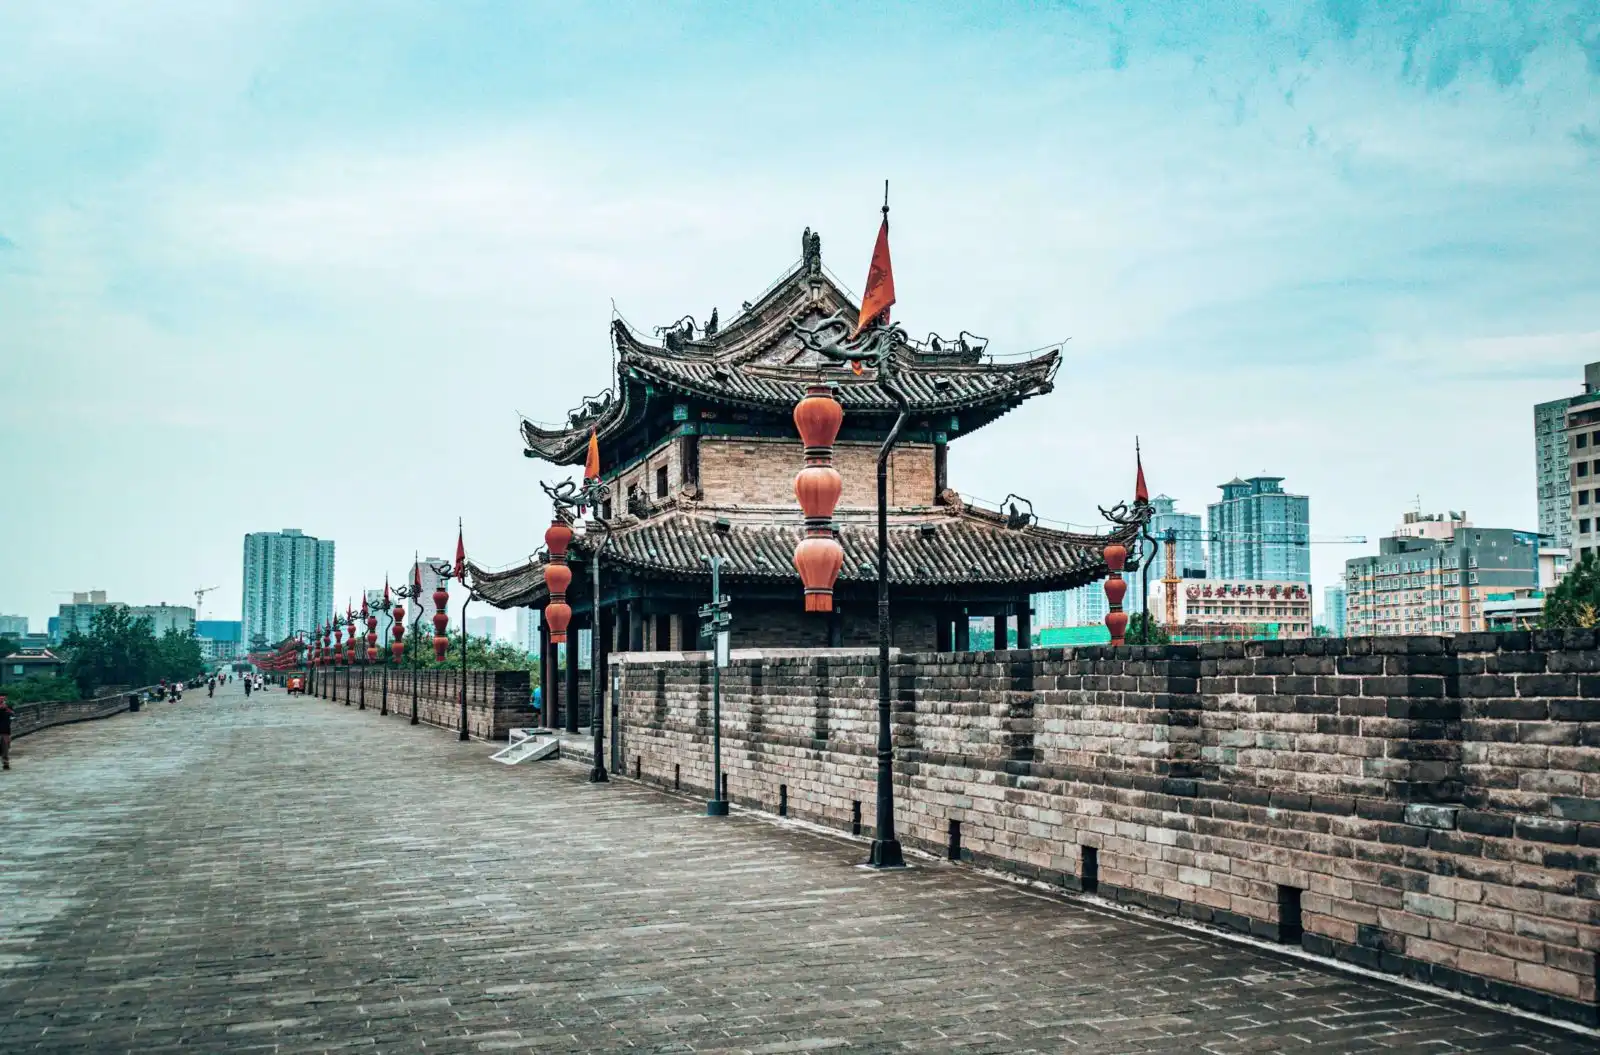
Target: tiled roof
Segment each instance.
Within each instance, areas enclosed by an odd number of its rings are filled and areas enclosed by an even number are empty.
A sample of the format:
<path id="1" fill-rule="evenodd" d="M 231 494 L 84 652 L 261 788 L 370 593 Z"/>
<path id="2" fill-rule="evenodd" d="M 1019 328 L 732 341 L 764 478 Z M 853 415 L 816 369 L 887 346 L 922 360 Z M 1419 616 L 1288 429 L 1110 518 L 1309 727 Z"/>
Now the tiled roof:
<path id="1" fill-rule="evenodd" d="M 591 429 L 603 440 L 630 427 L 645 401 L 637 390 L 646 384 L 710 401 L 787 415 L 820 373 L 818 356 L 805 350 L 795 333 L 796 323 L 811 325 L 838 311 L 855 312 L 854 302 L 825 275 L 794 268 L 717 333 L 678 334 L 662 344 L 645 341 L 619 318 L 611 324 L 618 369 L 614 396 L 570 413 L 565 426 L 547 427 L 524 420 L 521 431 L 529 454 L 557 464 L 579 464 Z M 957 341 L 897 346 L 897 378 L 916 415 L 948 414 L 975 408 L 994 408 L 994 417 L 1030 396 L 1050 392 L 1061 354 L 1055 349 L 1012 362 L 998 362 L 983 355 L 986 345 L 964 333 Z M 858 377 L 832 363 L 825 372 L 835 384 L 846 413 L 889 414 L 898 406 L 873 373 Z"/>
<path id="2" fill-rule="evenodd" d="M 1069 533 L 1034 526 L 1008 527 L 1003 517 L 981 510 L 958 507 L 952 510 L 904 510 L 890 515 L 890 583 L 911 588 L 973 584 L 1006 584 L 1028 592 L 1075 587 L 1103 579 L 1107 572 L 1100 550 L 1110 537 Z M 622 564 L 636 573 L 681 578 L 710 578 L 701 554 L 726 556 L 721 575 L 733 581 L 799 582 L 791 558 L 803 531 L 799 511 L 752 512 L 688 507 L 674 508 L 642 520 L 620 522 L 603 554 L 605 565 Z M 472 583 L 480 595 L 501 608 L 543 604 L 545 596 L 541 561 L 501 571 L 472 568 Z M 838 533 L 845 555 L 840 582 L 870 582 L 876 579 L 876 528 L 872 516 L 839 520 Z M 582 535 L 573 544 L 580 555 L 588 551 Z"/>

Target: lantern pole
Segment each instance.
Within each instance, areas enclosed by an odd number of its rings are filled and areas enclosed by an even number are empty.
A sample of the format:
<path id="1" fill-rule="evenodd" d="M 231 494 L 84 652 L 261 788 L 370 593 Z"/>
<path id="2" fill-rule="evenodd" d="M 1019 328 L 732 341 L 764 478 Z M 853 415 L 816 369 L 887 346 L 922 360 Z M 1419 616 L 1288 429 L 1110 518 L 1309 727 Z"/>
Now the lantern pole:
<path id="1" fill-rule="evenodd" d="M 587 546 L 590 552 L 592 601 L 591 626 L 591 730 L 593 737 L 593 761 L 589 778 L 591 783 L 609 782 L 604 762 L 604 717 L 602 699 L 602 672 L 599 667 L 601 618 L 600 567 L 602 553 L 610 540 L 611 527 L 599 514 L 610 493 L 609 487 L 597 476 L 586 476 L 581 485 L 566 481 L 554 486 L 541 483 L 541 487 L 550 499 L 558 518 L 566 520 L 582 514 L 585 509 L 593 510 L 595 515 L 589 521 L 591 528 L 585 532 L 584 539 L 589 541 L 594 530 L 600 531 L 600 539 Z M 577 699 L 570 699 L 567 704 L 576 711 Z M 541 663 L 549 661 L 541 651 Z M 544 707 L 549 708 L 549 701 L 542 701 Z"/>
<path id="2" fill-rule="evenodd" d="M 389 712 L 388 705 L 388 684 L 389 656 L 384 654 L 392 652 L 393 635 L 395 620 L 390 614 L 395 608 L 395 602 L 391 600 L 389 586 L 386 580 L 384 597 L 374 604 L 372 608 L 390 618 L 387 629 L 389 637 L 388 647 L 381 648 L 372 654 L 375 661 L 381 664 L 382 671 L 381 686 L 381 703 L 380 716 L 387 716 Z"/>
<path id="3" fill-rule="evenodd" d="M 877 465 L 877 557 L 879 645 L 878 668 L 878 713 L 876 829 L 868 864 L 880 868 L 904 867 L 903 852 L 896 835 L 894 820 L 892 726 L 890 692 L 890 643 L 891 619 L 888 568 L 887 493 L 887 467 L 890 454 L 898 439 L 909 411 L 909 402 L 890 377 L 880 375 L 880 383 L 894 398 L 899 407 L 898 415 L 878 454 Z"/>
<path id="4" fill-rule="evenodd" d="M 462 676 L 459 696 L 460 722 L 459 740 L 464 742 L 469 740 L 468 721 L 468 699 L 467 695 L 468 661 L 467 607 L 471 601 L 483 599 L 476 591 L 466 584 L 463 576 L 461 581 L 467 592 L 463 602 L 461 632 L 461 668 Z"/>
<path id="5" fill-rule="evenodd" d="M 421 659 L 420 648 L 420 623 L 423 616 L 422 597 L 423 592 L 420 577 L 420 570 L 414 553 L 412 584 L 399 586 L 395 591 L 402 600 L 410 600 L 414 610 L 410 632 L 412 639 L 411 646 L 412 690 L 410 724 L 417 725 L 419 721 L 418 714 L 418 697 Z"/>
<path id="6" fill-rule="evenodd" d="M 720 673 L 722 661 L 721 636 L 729 622 L 728 604 L 720 592 L 720 569 L 727 556 L 701 554 L 700 559 L 708 564 L 711 572 L 712 602 L 701 610 L 711 631 L 713 710 L 713 787 L 711 799 L 707 803 L 707 816 L 728 816 L 729 808 L 723 789 L 720 744 Z"/>

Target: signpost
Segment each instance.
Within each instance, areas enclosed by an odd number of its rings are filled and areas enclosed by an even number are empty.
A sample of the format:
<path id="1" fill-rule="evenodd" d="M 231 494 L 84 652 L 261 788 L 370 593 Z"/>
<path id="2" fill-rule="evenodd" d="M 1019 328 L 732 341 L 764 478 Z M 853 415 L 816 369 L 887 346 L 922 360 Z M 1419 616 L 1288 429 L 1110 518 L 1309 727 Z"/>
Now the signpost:
<path id="1" fill-rule="evenodd" d="M 720 670 L 728 665 L 731 617 L 729 610 L 731 598 L 720 593 L 720 568 L 727 558 L 702 554 L 701 559 L 710 565 L 712 584 L 712 602 L 699 608 L 704 634 L 712 640 L 714 659 L 712 672 L 713 710 L 713 783 L 712 796 L 707 805 L 707 816 L 728 816 L 728 803 L 723 794 L 723 783 L 720 754 Z"/>

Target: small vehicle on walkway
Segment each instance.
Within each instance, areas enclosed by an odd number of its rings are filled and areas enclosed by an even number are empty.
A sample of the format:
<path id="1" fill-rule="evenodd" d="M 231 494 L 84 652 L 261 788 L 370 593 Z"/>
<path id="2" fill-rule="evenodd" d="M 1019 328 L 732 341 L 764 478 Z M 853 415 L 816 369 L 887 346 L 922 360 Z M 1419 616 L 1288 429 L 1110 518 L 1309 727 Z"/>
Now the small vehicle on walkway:
<path id="1" fill-rule="evenodd" d="M 286 686 L 287 693 L 292 694 L 304 694 L 306 686 L 304 677 L 292 676 L 287 679 Z"/>

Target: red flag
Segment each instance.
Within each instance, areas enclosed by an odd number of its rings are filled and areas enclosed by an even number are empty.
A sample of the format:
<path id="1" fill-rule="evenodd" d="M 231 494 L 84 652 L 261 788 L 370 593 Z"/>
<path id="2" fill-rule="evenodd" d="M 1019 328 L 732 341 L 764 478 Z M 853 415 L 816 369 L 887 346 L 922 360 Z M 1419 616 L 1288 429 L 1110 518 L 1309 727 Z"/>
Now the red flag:
<path id="1" fill-rule="evenodd" d="M 458 521 L 458 540 L 453 575 L 459 582 L 464 574 L 464 567 L 466 559 L 462 530 Z"/>
<path id="2" fill-rule="evenodd" d="M 592 429 L 589 441 L 585 466 L 584 478 L 586 482 L 593 479 L 598 479 L 600 475 L 600 456 L 596 432 Z"/>
<path id="3" fill-rule="evenodd" d="M 386 576 L 384 592 L 384 599 L 386 602 L 390 601 L 390 586 Z"/>
<path id="4" fill-rule="evenodd" d="M 413 578 L 413 598 L 421 597 L 422 585 L 420 569 L 420 564 L 414 553 Z M 420 599 L 417 603 L 421 603 Z"/>
<path id="5" fill-rule="evenodd" d="M 887 206 L 873 252 L 861 304 L 858 324 L 855 332 L 859 334 L 874 320 L 880 318 L 887 322 L 890 308 L 896 301 L 888 237 Z"/>
<path id="6" fill-rule="evenodd" d="M 1147 504 L 1149 500 L 1148 490 L 1142 466 L 1142 459 L 1136 447 L 1136 458 L 1137 472 L 1135 496 L 1135 504 Z"/>

